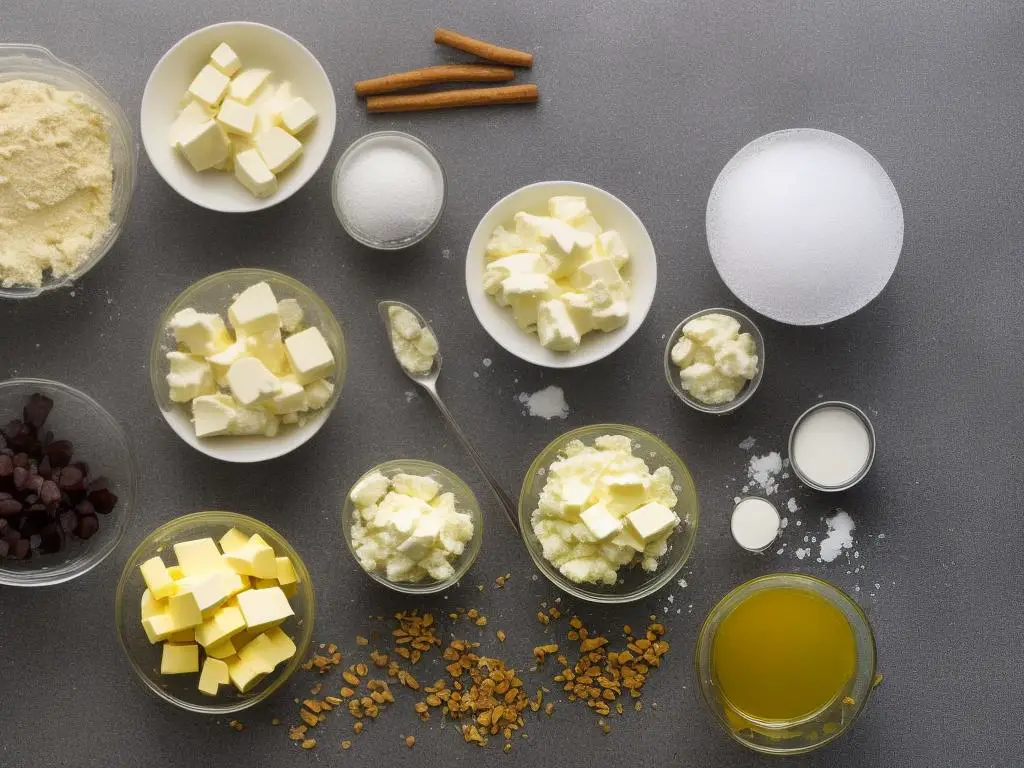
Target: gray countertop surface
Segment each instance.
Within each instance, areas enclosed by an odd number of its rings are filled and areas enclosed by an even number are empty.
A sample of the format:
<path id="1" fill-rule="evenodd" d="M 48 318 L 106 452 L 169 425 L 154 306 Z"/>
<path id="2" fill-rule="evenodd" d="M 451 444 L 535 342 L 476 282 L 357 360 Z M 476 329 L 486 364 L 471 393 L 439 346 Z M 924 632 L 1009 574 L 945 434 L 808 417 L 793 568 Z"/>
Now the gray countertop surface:
<path id="1" fill-rule="evenodd" d="M 874 624 L 884 682 L 855 728 L 823 752 L 793 761 L 807 766 L 1010 766 L 1022 764 L 1019 657 L 1024 635 L 1020 518 L 1022 424 L 1020 392 L 1024 162 L 1021 13 L 1019 3 L 861 0 L 472 2 L 171 2 L 7 0 L 0 15 L 3 40 L 41 44 L 95 76 L 125 108 L 136 127 L 143 85 L 158 57 L 186 33 L 213 22 L 240 17 L 278 26 L 309 46 L 332 78 L 339 100 L 339 126 L 328 164 L 355 138 L 377 128 L 405 129 L 435 146 L 450 179 L 449 203 L 441 225 L 423 244 L 394 256 L 367 251 L 344 235 L 331 209 L 327 166 L 291 201 L 244 219 L 201 210 L 175 195 L 141 155 L 138 186 L 124 235 L 103 263 L 73 288 L 29 302 L 0 304 L 0 376 L 52 377 L 83 389 L 104 404 L 132 434 L 142 472 L 137 514 L 122 544 L 101 566 L 70 585 L 32 590 L 0 588 L 0 766 L 48 766 L 374 764 L 586 765 L 609 759 L 625 764 L 734 767 L 772 764 L 732 743 L 714 722 L 696 689 L 691 655 L 702 618 L 725 592 L 750 577 L 777 570 L 819 574 L 853 593 Z M 113 619 L 115 582 L 130 550 L 152 528 L 182 513 L 213 507 L 249 512 L 291 539 L 313 571 L 319 604 L 315 637 L 355 655 L 354 637 L 383 627 L 368 617 L 404 608 L 478 607 L 491 621 L 479 635 L 487 648 L 526 669 L 534 646 L 557 633 L 532 619 L 540 603 L 559 596 L 542 578 L 435 408 L 400 375 L 383 341 L 374 302 L 385 297 L 409 300 L 432 320 L 448 353 L 440 388 L 500 480 L 515 492 L 535 453 L 568 427 L 616 420 L 654 430 L 679 452 L 694 473 L 704 510 L 697 547 L 678 584 L 637 605 L 611 609 L 572 604 L 593 627 L 611 630 L 655 612 L 666 619 L 672 650 L 645 690 L 646 709 L 613 719 L 613 732 L 602 736 L 589 712 L 554 695 L 555 714 L 529 723 L 511 756 L 465 745 L 454 727 L 415 721 L 408 695 L 341 753 L 351 722 L 340 714 L 318 729 L 319 748 L 303 753 L 271 719 L 292 723 L 314 679 L 301 671 L 274 699 L 241 715 L 243 733 L 219 719 L 180 712 L 143 691 L 117 644 Z M 660 367 L 665 336 L 685 314 L 710 305 L 740 306 L 716 277 L 703 231 L 706 199 L 719 169 L 746 142 L 769 131 L 802 125 L 840 132 L 872 152 L 891 175 L 905 207 L 906 235 L 901 261 L 887 290 L 864 311 L 825 328 L 795 328 L 762 321 L 771 362 L 756 398 L 731 418 L 707 418 L 686 409 L 667 390 Z M 351 365 L 340 405 L 317 438 L 288 457 L 259 467 L 217 463 L 186 446 L 166 427 L 150 392 L 146 358 L 160 310 L 191 281 L 238 265 L 276 268 L 315 286 L 344 324 Z M 462 257 L 476 222 L 493 201 L 524 183 L 568 177 L 604 186 L 632 206 L 647 225 L 658 251 L 660 283 L 653 309 L 638 334 L 614 356 L 580 371 L 533 369 L 497 348 L 475 320 L 465 295 Z M 407 454 L 452 466 L 475 488 L 489 521 L 482 554 L 462 586 L 434 600 L 406 600 L 382 590 L 360 572 L 339 538 L 338 507 L 346 488 L 371 464 Z M 781 555 L 746 556 L 730 540 L 727 517 L 751 456 L 738 445 L 754 436 L 754 453 L 782 450 L 794 417 L 821 397 L 851 400 L 869 411 L 879 436 L 877 464 L 865 484 L 837 499 L 811 493 L 786 480 L 775 498 L 795 501 Z M 540 106 L 370 118 L 350 93 L 353 80 L 445 60 L 431 41 L 435 24 L 536 51 Z M 833 505 L 855 518 L 855 556 L 815 563 L 816 546 Z M 565 421 L 525 416 L 516 394 L 561 386 L 572 411 Z M 528 685 L 550 684 L 549 674 L 526 671 Z M 514 576 L 504 591 L 491 586 L 504 571 Z M 510 634 L 498 649 L 493 629 Z"/>

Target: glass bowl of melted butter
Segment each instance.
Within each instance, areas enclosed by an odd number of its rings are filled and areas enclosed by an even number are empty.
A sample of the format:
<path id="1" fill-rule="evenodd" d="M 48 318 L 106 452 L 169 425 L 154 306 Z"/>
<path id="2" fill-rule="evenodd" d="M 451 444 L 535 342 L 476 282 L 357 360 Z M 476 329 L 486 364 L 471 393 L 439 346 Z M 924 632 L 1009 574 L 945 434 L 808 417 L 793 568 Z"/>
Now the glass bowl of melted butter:
<path id="1" fill-rule="evenodd" d="M 526 475 L 519 498 L 518 513 L 523 541 L 537 568 L 558 588 L 585 601 L 610 604 L 633 602 L 653 594 L 673 580 L 688 559 L 696 539 L 700 505 L 692 476 L 681 458 L 662 440 L 641 428 L 620 424 L 597 424 L 572 430 L 555 439 L 537 456 Z"/>

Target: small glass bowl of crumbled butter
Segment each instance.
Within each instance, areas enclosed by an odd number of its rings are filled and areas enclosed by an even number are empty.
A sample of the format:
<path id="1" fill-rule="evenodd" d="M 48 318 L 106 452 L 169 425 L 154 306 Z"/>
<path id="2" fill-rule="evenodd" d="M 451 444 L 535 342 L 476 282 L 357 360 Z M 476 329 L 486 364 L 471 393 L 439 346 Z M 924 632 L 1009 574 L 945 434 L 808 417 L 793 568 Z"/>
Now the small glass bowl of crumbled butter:
<path id="1" fill-rule="evenodd" d="M 524 480 L 519 498 L 518 513 L 523 540 L 537 568 L 556 586 L 573 596 L 592 602 L 612 604 L 641 600 L 670 583 L 687 561 L 695 543 L 699 516 L 699 502 L 692 476 L 679 456 L 664 442 L 644 429 L 622 424 L 598 424 L 572 430 L 554 440 L 535 458 Z"/>
<path id="2" fill-rule="evenodd" d="M 118 637 L 134 671 L 151 692 L 180 708 L 199 713 L 222 715 L 247 709 L 269 697 L 288 680 L 308 656 L 316 610 L 314 592 L 309 571 L 297 552 L 280 533 L 252 517 L 227 511 L 203 511 L 178 517 L 151 532 L 128 558 L 117 586 L 115 606 Z M 205 542 L 216 560 L 218 549 L 242 559 L 247 539 L 240 544 L 228 544 L 232 537 L 251 537 L 273 552 L 274 560 L 288 561 L 288 577 L 270 578 L 245 577 L 245 588 L 217 607 L 202 611 L 203 623 L 151 643 L 142 621 L 152 615 L 153 605 L 170 613 L 169 603 L 177 594 L 191 590 L 198 596 L 202 594 L 196 584 L 203 578 L 188 569 L 209 573 L 210 554 L 197 544 Z M 247 646 L 263 634 L 279 637 L 288 650 L 274 657 L 272 671 L 257 675 L 250 669 L 243 681 L 232 672 L 232 679 L 209 686 L 203 675 L 207 661 L 214 659 L 233 669 L 260 662 L 260 641 L 247 651 Z M 221 612 L 251 617 L 262 612 L 266 627 L 225 627 Z M 164 581 L 170 578 L 175 584 L 167 586 L 168 595 L 155 604 L 148 586 L 156 581 L 151 569 L 156 558 Z M 280 591 L 286 596 L 275 595 L 285 610 L 274 616 L 275 602 L 256 599 Z M 203 643 L 203 632 L 217 631 L 225 639 Z M 189 558 L 175 544 L 191 547 Z M 184 590 L 178 586 L 188 581 L 192 585 Z M 200 691 L 202 685 L 216 693 Z"/>
<path id="3" fill-rule="evenodd" d="M 357 564 L 375 581 L 403 594 L 422 595 L 438 593 L 458 583 L 476 561 L 483 539 L 483 517 L 474 493 L 455 473 L 440 465 L 420 459 L 397 459 L 382 463 L 366 472 L 346 494 L 341 514 L 342 532 L 349 550 Z"/>
<path id="4" fill-rule="evenodd" d="M 61 60 L 44 47 L 28 44 L 0 44 L 0 81 L 26 80 L 44 83 L 61 91 L 82 93 L 105 118 L 110 146 L 110 162 L 112 169 L 110 196 L 109 229 L 95 235 L 88 248 L 70 269 L 64 264 L 56 271 L 44 271 L 42 282 L 37 285 L 24 284 L 4 285 L 0 279 L 0 298 L 24 299 L 37 297 L 43 292 L 68 286 L 85 275 L 112 249 L 124 227 L 137 179 L 138 149 L 130 122 L 121 108 L 96 80 L 78 68 Z"/>
<path id="5" fill-rule="evenodd" d="M 700 412 L 719 415 L 735 411 L 752 397 L 761 383 L 765 365 L 765 343 L 760 330 L 746 315 L 728 308 L 710 308 L 694 313 L 680 322 L 668 337 L 664 354 L 664 370 L 667 383 L 675 395 L 688 406 Z M 696 322 L 705 326 L 690 334 L 684 334 L 684 329 Z M 721 344 L 719 337 L 725 337 L 725 345 Z"/>
<path id="6" fill-rule="evenodd" d="M 184 441 L 207 456 L 234 463 L 259 462 L 283 456 L 310 440 L 328 419 L 339 398 L 346 375 L 347 359 L 344 332 L 331 310 L 309 287 L 286 275 L 265 269 L 243 268 L 216 273 L 193 284 L 174 299 L 159 319 L 150 353 L 150 377 L 154 396 L 167 423 Z M 235 429 L 233 416 L 226 432 L 198 436 L 197 403 L 210 399 L 235 398 L 239 386 L 247 386 L 255 396 L 267 381 L 280 389 L 277 394 L 242 407 L 235 400 L 230 403 L 240 425 Z M 311 334 L 333 359 L 332 368 L 321 381 L 305 382 L 293 367 L 292 338 Z M 215 346 L 220 350 L 204 359 L 176 340 L 191 332 L 172 327 L 172 320 L 188 309 L 196 310 L 194 331 L 201 336 L 203 329 L 221 337 Z M 301 397 L 304 383 L 308 401 L 297 413 L 280 415 L 288 408 L 278 408 L 277 397 L 287 395 L 291 385 Z M 228 312 L 245 293 L 249 322 L 268 322 L 273 327 L 253 333 L 245 333 L 243 319 Z M 169 374 L 186 383 L 184 396 L 180 390 L 172 395 Z M 264 304 L 277 302 L 276 319 L 265 313 Z M 258 423 L 247 417 L 256 415 L 262 420 Z M 270 347 L 262 342 L 273 336 Z M 235 354 L 238 344 L 246 348 Z M 243 362 L 236 372 L 234 363 Z M 201 375 L 191 379 L 197 369 Z"/>

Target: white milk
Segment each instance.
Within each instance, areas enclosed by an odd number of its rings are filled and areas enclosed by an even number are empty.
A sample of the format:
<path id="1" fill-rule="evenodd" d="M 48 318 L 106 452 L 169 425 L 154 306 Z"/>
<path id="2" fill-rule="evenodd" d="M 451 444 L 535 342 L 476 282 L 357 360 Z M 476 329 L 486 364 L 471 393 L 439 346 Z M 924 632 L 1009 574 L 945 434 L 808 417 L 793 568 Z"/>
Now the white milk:
<path id="1" fill-rule="evenodd" d="M 801 421 L 794 436 L 792 461 L 809 480 L 824 487 L 834 487 L 843 485 L 854 479 L 864 468 L 870 457 L 871 447 L 868 428 L 857 414 L 841 406 L 831 406 L 816 410 Z"/>
<path id="2" fill-rule="evenodd" d="M 781 523 L 779 514 L 772 503 L 760 498 L 748 498 L 741 501 L 734 509 L 731 520 L 732 535 L 738 544 L 745 549 L 756 552 L 764 549 L 770 545 L 778 535 Z"/>

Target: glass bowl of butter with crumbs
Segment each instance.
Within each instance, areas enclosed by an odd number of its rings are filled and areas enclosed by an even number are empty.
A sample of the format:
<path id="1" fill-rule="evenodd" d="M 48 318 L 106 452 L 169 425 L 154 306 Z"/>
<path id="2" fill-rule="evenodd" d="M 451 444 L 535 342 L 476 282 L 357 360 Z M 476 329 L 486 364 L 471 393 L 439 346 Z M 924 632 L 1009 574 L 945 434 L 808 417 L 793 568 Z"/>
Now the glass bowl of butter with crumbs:
<path id="1" fill-rule="evenodd" d="M 194 283 L 173 300 L 158 321 L 150 353 L 150 376 L 154 397 L 168 425 L 189 445 L 213 458 L 236 463 L 259 462 L 283 456 L 310 440 L 328 419 L 339 398 L 348 365 L 343 330 L 329 307 L 308 287 L 287 275 L 263 269 L 243 268 L 217 273 Z"/>
<path id="2" fill-rule="evenodd" d="M 555 586 L 580 599 L 600 603 L 625 603 L 643 599 L 667 585 L 678 573 L 692 552 L 698 528 L 699 502 L 692 476 L 679 456 L 662 440 L 640 428 L 621 424 L 597 424 L 572 430 L 554 440 L 536 457 L 523 482 L 518 508 L 523 541 L 536 566 Z"/>
<path id="3" fill-rule="evenodd" d="M 197 713 L 223 715 L 253 707 L 282 686 L 306 659 L 311 642 L 316 609 L 311 577 L 301 557 L 283 536 L 265 524 L 246 515 L 223 511 L 203 511 L 179 517 L 151 532 L 129 556 L 117 586 L 115 610 L 119 640 L 135 673 L 151 692 L 178 707 Z"/>

